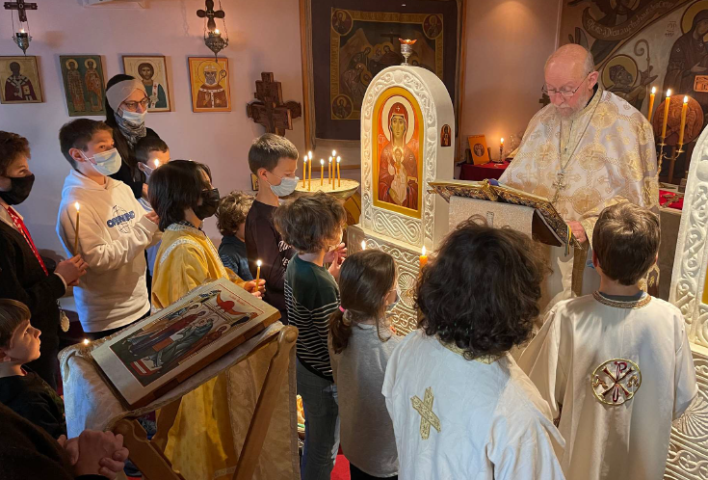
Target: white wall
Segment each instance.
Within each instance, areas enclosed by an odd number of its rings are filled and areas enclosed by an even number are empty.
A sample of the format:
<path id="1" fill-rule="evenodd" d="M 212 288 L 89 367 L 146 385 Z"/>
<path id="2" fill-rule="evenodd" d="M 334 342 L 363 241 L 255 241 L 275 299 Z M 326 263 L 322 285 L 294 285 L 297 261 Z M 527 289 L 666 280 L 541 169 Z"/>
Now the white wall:
<path id="1" fill-rule="evenodd" d="M 474 0 L 467 3 L 466 27 L 466 73 L 459 143 L 462 153 L 466 147 L 466 136 L 477 134 L 485 134 L 494 158 L 499 156 L 499 139 L 524 131 L 528 122 L 541 106 L 538 102 L 543 84 L 543 69 L 546 59 L 556 48 L 559 14 L 562 3 L 558 0 Z"/>
<path id="2" fill-rule="evenodd" d="M 234 189 L 251 190 L 246 155 L 252 139 L 264 131 L 245 116 L 246 103 L 253 99 L 255 84 L 262 71 L 273 71 L 276 80 L 282 82 L 284 99 L 302 102 L 302 88 L 298 0 L 222 0 L 231 44 L 220 53 L 229 60 L 233 112 L 227 113 L 192 113 L 187 56 L 213 56 L 202 41 L 203 21 L 196 16 L 196 10 L 204 7 L 204 0 L 150 0 L 148 9 L 118 9 L 108 6 L 82 7 L 77 0 L 38 1 L 40 10 L 28 13 L 33 39 L 28 54 L 38 56 L 45 104 L 0 105 L 0 130 L 15 132 L 29 138 L 32 154 L 31 167 L 37 178 L 32 194 L 18 209 L 25 218 L 39 249 L 64 253 L 55 233 L 56 217 L 63 181 L 70 168 L 60 152 L 57 137 L 60 126 L 69 120 L 58 56 L 62 54 L 101 54 L 106 80 L 123 71 L 121 55 L 158 54 L 167 56 L 173 113 L 148 114 L 147 122 L 170 146 L 173 158 L 190 158 L 208 163 L 214 174 L 216 186 L 224 193 Z M 0 55 L 21 55 L 21 51 L 11 40 L 10 18 L 8 11 L 0 10 Z M 298 118 L 286 136 L 300 149 L 304 148 L 303 120 Z M 213 237 L 218 235 L 212 219 L 207 224 L 207 230 Z"/>

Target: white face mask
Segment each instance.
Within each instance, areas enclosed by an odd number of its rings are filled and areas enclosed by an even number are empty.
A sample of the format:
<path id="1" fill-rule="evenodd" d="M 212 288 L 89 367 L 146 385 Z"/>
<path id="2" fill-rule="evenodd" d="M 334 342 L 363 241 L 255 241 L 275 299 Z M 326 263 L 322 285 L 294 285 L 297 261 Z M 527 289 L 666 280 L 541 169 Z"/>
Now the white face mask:
<path id="1" fill-rule="evenodd" d="M 145 123 L 145 117 L 147 113 L 147 110 L 141 113 L 135 112 L 131 112 L 126 110 L 122 110 L 121 118 L 127 122 L 134 125 L 141 125 Z"/>
<path id="2" fill-rule="evenodd" d="M 299 179 L 298 177 L 282 177 L 281 181 L 279 185 L 269 185 L 274 194 L 279 197 L 285 197 L 293 193 L 298 185 Z"/>
<path id="3" fill-rule="evenodd" d="M 82 151 L 82 156 L 93 164 L 96 170 L 103 175 L 109 176 L 118 172 L 121 166 L 122 159 L 117 149 L 114 148 L 104 152 L 94 154 L 94 157 L 86 157 Z"/>

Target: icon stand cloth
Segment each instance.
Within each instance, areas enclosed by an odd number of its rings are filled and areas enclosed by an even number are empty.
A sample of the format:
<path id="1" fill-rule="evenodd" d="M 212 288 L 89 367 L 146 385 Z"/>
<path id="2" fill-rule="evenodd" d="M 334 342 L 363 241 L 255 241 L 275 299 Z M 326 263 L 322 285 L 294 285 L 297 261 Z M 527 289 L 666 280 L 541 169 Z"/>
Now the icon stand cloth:
<path id="1" fill-rule="evenodd" d="M 219 375 L 228 375 L 230 381 L 242 385 L 241 395 L 233 399 L 232 412 L 237 413 L 231 422 L 235 451 L 231 454 L 244 460 L 238 462 L 232 478 L 238 480 L 280 478 L 299 479 L 299 462 L 296 427 L 294 348 L 297 331 L 276 322 L 257 335 L 187 379 L 172 390 L 145 407 L 135 410 L 128 410 L 99 371 L 90 353 L 111 336 L 88 346 L 75 345 L 60 352 L 60 359 L 64 389 L 68 438 L 78 436 L 83 429 L 108 430 L 124 434 L 133 461 L 149 480 L 177 480 L 184 478 L 173 471 L 163 452 L 169 430 L 176 415 L 182 397 Z M 136 419 L 154 410 L 161 410 L 157 434 L 149 442 Z"/>

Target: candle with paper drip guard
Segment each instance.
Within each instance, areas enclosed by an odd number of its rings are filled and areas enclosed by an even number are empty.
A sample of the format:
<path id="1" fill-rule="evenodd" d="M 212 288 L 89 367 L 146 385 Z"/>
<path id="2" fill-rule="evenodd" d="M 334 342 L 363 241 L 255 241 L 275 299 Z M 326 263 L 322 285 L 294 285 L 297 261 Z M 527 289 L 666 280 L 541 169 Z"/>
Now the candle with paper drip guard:
<path id="1" fill-rule="evenodd" d="M 422 248 L 422 253 L 419 258 L 420 267 L 422 268 L 423 267 L 427 264 L 428 260 L 428 258 L 426 248 L 424 245 Z"/>
<path id="2" fill-rule="evenodd" d="M 75 203 L 76 214 L 75 229 L 74 255 L 78 255 L 79 253 L 79 237 L 80 215 L 80 205 L 77 201 Z"/>
<path id="3" fill-rule="evenodd" d="M 259 282 L 260 278 L 260 274 L 261 270 L 262 262 L 261 260 L 257 260 L 256 264 L 257 266 L 257 273 L 255 281 L 256 287 L 258 287 Z"/>
<path id="4" fill-rule="evenodd" d="M 649 101 L 649 105 L 647 114 L 647 118 L 650 123 L 651 123 L 653 115 L 653 109 L 655 100 L 656 88 L 657 87 L 652 87 Z"/>

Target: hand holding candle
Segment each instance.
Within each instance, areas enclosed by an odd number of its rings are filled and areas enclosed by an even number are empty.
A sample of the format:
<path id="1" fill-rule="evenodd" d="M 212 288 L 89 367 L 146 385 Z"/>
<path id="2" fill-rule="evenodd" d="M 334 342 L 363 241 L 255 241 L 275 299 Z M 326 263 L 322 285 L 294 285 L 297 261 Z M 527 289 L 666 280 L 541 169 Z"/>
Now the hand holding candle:
<path id="1" fill-rule="evenodd" d="M 671 96 L 671 89 L 668 89 L 666 95 L 666 99 L 664 113 L 662 131 L 661 138 L 663 143 L 666 136 L 667 127 L 669 112 Z"/>
<path id="2" fill-rule="evenodd" d="M 255 280 L 256 287 L 258 287 L 258 286 L 260 279 L 260 274 L 261 270 L 262 262 L 261 260 L 257 260 L 256 264 L 257 266 L 257 274 Z"/>
<path id="3" fill-rule="evenodd" d="M 681 117 L 679 133 L 679 141 L 678 139 L 679 151 L 683 144 L 685 127 L 686 123 L 686 119 L 688 103 L 688 96 L 684 96 L 684 99 L 681 112 Z"/>
<path id="4" fill-rule="evenodd" d="M 649 102 L 649 106 L 647 114 L 647 118 L 650 123 L 651 123 L 653 115 L 653 110 L 655 99 L 656 87 L 652 87 Z"/>
<path id="5" fill-rule="evenodd" d="M 428 261 L 428 257 L 426 252 L 426 248 L 424 245 L 422 248 L 422 254 L 419 258 L 420 268 L 422 268 L 426 265 Z"/>
<path id="6" fill-rule="evenodd" d="M 75 255 L 79 255 L 79 237 L 80 215 L 80 205 L 77 201 L 75 204 L 76 213 L 75 230 L 74 254 Z"/>

